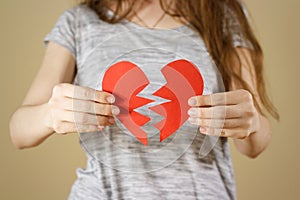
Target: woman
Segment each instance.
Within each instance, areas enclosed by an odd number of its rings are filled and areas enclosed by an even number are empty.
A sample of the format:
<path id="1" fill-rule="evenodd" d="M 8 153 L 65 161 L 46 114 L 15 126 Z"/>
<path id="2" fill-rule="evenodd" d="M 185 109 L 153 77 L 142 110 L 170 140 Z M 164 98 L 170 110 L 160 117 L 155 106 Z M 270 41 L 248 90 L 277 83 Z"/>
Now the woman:
<path id="1" fill-rule="evenodd" d="M 254 159 L 268 146 L 271 136 L 269 123 L 262 109 L 266 109 L 273 117 L 278 118 L 278 114 L 266 94 L 262 69 L 262 51 L 249 25 L 244 8 L 238 0 L 211 0 L 166 1 L 153 0 L 145 1 L 115 0 L 84 0 L 81 4 L 68 10 L 62 15 L 53 29 L 46 37 L 47 49 L 43 63 L 22 105 L 11 118 L 10 129 L 12 140 L 16 147 L 20 149 L 37 146 L 54 133 L 63 134 L 79 132 L 81 143 L 87 154 L 88 162 L 85 170 L 79 169 L 77 173 L 78 177 L 72 188 L 69 199 L 236 199 L 234 179 L 227 138 L 232 138 L 237 149 L 243 154 Z M 197 68 L 198 78 L 192 79 L 187 75 L 186 81 L 204 86 L 183 102 L 178 101 L 182 107 L 188 104 L 188 120 L 183 122 L 162 139 L 157 133 L 143 138 L 135 132 L 148 120 L 140 116 L 134 119 L 146 120 L 134 129 L 127 125 L 128 119 L 118 117 L 126 110 L 141 107 L 134 101 L 130 102 L 137 105 L 132 108 L 120 108 L 119 98 L 114 88 L 109 90 L 112 80 L 119 75 L 124 78 L 129 75 L 120 71 L 109 74 L 109 70 L 116 69 L 119 65 L 124 68 L 139 70 L 120 86 L 120 94 L 128 92 L 128 85 L 142 77 L 145 82 L 142 88 L 152 84 L 152 89 L 142 94 L 150 100 L 154 93 L 165 84 L 174 85 L 168 77 L 166 70 L 179 60 L 186 71 Z M 183 96 L 187 94 L 188 86 L 183 85 Z M 203 151 L 204 142 L 210 147 Z M 142 115 L 146 117 L 148 112 L 141 110 Z M 167 123 L 171 115 L 165 115 Z M 163 126 L 155 126 L 162 132 Z M 160 98 L 167 97 L 156 92 Z M 126 113 L 133 118 L 132 113 Z"/>

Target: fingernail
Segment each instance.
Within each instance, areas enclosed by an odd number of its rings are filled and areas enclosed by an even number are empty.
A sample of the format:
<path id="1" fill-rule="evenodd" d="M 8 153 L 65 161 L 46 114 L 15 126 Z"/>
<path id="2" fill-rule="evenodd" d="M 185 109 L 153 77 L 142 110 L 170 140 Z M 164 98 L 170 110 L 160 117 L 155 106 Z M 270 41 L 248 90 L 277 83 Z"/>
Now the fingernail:
<path id="1" fill-rule="evenodd" d="M 200 132 L 204 133 L 204 131 L 205 133 L 207 129 L 203 127 L 200 127 Z"/>
<path id="2" fill-rule="evenodd" d="M 191 106 L 195 106 L 197 102 L 196 101 L 194 98 L 191 98 L 188 100 L 188 104 Z"/>
<path id="3" fill-rule="evenodd" d="M 120 113 L 120 112 L 119 108 L 115 107 L 112 109 L 112 114 L 115 115 L 119 115 Z"/>
<path id="4" fill-rule="evenodd" d="M 114 103 L 115 101 L 115 100 L 114 96 L 109 96 L 105 99 L 110 103 Z"/>
<path id="5" fill-rule="evenodd" d="M 188 110 L 188 115 L 192 116 L 196 116 L 197 115 L 197 111 L 194 109 L 192 108 Z"/>
<path id="6" fill-rule="evenodd" d="M 112 118 L 109 118 L 108 122 L 111 124 L 114 124 L 115 122 L 116 121 Z"/>

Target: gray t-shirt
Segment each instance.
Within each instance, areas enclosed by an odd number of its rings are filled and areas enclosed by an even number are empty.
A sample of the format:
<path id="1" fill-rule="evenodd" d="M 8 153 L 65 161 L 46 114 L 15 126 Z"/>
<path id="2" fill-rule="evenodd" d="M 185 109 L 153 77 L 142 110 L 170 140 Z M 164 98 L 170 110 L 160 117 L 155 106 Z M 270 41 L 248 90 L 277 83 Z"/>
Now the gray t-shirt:
<path id="1" fill-rule="evenodd" d="M 86 6 L 79 5 L 65 11 L 61 16 L 53 29 L 45 38 L 45 43 L 52 41 L 68 49 L 75 59 L 77 70 L 74 84 L 92 88 L 102 90 L 104 76 L 113 65 L 124 61 L 132 63 L 140 70 L 138 75 L 143 77 L 150 82 L 138 95 L 153 100 L 152 105 L 141 107 L 136 110 L 144 116 L 149 117 L 150 121 L 142 127 L 148 136 L 148 146 L 141 143 L 117 117 L 117 124 L 111 127 L 106 127 L 104 131 L 92 133 L 80 133 L 80 143 L 86 153 L 87 159 L 87 165 L 85 169 L 77 169 L 78 178 L 72 188 L 69 199 L 82 199 L 86 200 L 105 199 L 192 199 L 214 200 L 219 199 L 236 199 L 235 183 L 227 138 L 209 137 L 199 133 L 199 128 L 184 120 L 173 134 L 161 142 L 159 129 L 153 127 L 164 117 L 154 112 L 149 111 L 149 107 L 169 101 L 152 94 L 166 84 L 166 74 L 162 73 L 165 66 L 175 61 L 182 60 L 187 61 L 198 70 L 202 77 L 204 85 L 203 90 L 203 95 L 224 91 L 221 77 L 209 54 L 201 37 L 186 25 L 168 30 L 148 29 L 125 20 L 117 24 L 109 24 L 99 19 L 96 13 Z M 234 46 L 246 46 L 241 37 L 236 33 Z M 189 86 L 184 84 L 180 86 L 183 93 Z M 169 115 L 166 120 L 178 117 Z M 129 79 L 124 87 L 131 84 Z M 232 29 L 238 27 L 234 22 Z M 130 79 L 135 83 L 135 76 Z M 109 10 L 108 15 L 113 14 Z"/>

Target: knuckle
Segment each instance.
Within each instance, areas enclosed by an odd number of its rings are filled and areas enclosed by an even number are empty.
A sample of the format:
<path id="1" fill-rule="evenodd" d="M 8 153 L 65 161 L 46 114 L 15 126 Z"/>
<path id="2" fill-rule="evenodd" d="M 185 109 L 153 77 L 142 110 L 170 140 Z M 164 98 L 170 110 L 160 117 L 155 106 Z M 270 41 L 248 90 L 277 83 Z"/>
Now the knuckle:
<path id="1" fill-rule="evenodd" d="M 218 99 L 217 95 L 209 94 L 206 99 L 205 97 L 203 100 L 203 104 L 208 105 L 210 105 L 215 102 L 219 100 L 216 99 Z"/>
<path id="2" fill-rule="evenodd" d="M 53 87 L 53 91 L 52 96 L 55 98 L 63 98 L 64 96 L 64 94 L 67 88 L 67 84 L 63 83 L 62 84 L 58 84 Z"/>
<path id="3" fill-rule="evenodd" d="M 225 93 L 219 93 L 218 95 L 212 96 L 211 95 L 211 100 L 212 104 L 225 104 L 226 102 L 226 98 Z"/>
<path id="4" fill-rule="evenodd" d="M 250 109 L 246 109 L 246 110 L 245 112 L 246 116 L 250 117 L 254 117 L 254 111 L 251 107 Z"/>
<path id="5" fill-rule="evenodd" d="M 79 104 L 78 102 L 78 106 L 77 104 L 79 110 L 83 110 L 88 112 L 92 114 L 96 114 L 97 112 L 96 107 L 94 103 L 86 102 L 80 102 Z"/>
<path id="6" fill-rule="evenodd" d="M 86 89 L 84 89 L 83 92 L 83 96 L 86 98 L 90 98 L 90 90 Z"/>
<path id="7" fill-rule="evenodd" d="M 63 94 L 64 92 L 65 91 L 70 90 L 74 92 L 75 88 L 75 86 L 71 84 L 66 83 L 63 83 L 59 84 L 60 89 Z"/>
<path id="8" fill-rule="evenodd" d="M 67 83 L 60 83 L 62 84 L 58 84 L 62 89 L 67 87 L 69 84 Z"/>
<path id="9" fill-rule="evenodd" d="M 205 109 L 198 109 L 197 113 L 198 111 L 198 116 L 200 117 L 204 117 L 205 115 Z"/>
<path id="10" fill-rule="evenodd" d="M 237 91 L 241 94 L 239 95 L 242 95 L 248 92 L 246 89 L 240 89 Z"/>
<path id="11" fill-rule="evenodd" d="M 90 103 L 86 105 L 86 109 L 88 110 L 93 114 L 100 114 L 101 112 L 100 113 L 101 109 L 100 106 L 95 103 Z"/>
<path id="12" fill-rule="evenodd" d="M 252 120 L 249 119 L 245 121 L 245 127 L 247 130 L 251 127 L 252 123 Z"/>
<path id="13" fill-rule="evenodd" d="M 63 85 L 62 84 L 58 84 L 54 86 L 53 89 L 58 91 L 62 89 Z"/>
<path id="14" fill-rule="evenodd" d="M 253 110 L 252 110 L 248 112 L 248 114 L 251 118 L 254 117 L 255 114 Z"/>
<path id="15" fill-rule="evenodd" d="M 58 98 L 51 98 L 49 102 L 52 107 L 56 107 L 56 106 L 58 103 Z"/>
<path id="16" fill-rule="evenodd" d="M 54 129 L 56 133 L 64 133 L 63 122 L 59 120 L 54 120 L 53 123 L 53 129 Z"/>
<path id="17" fill-rule="evenodd" d="M 62 87 L 59 83 L 57 86 L 56 84 L 53 88 L 52 95 L 54 98 L 60 96 L 61 96 L 62 91 Z"/>
<path id="18" fill-rule="evenodd" d="M 246 97 L 245 98 L 248 102 L 252 102 L 253 100 L 253 99 L 252 95 L 249 91 L 246 96 L 245 94 Z"/>
<path id="19" fill-rule="evenodd" d="M 213 108 L 209 108 L 207 114 L 206 114 L 209 119 L 217 118 L 219 114 L 222 118 L 223 117 L 222 113 L 218 111 L 220 110 L 220 109 L 216 107 L 215 108 L 211 107 Z"/>
<path id="20" fill-rule="evenodd" d="M 101 107 L 103 106 L 100 104 L 91 104 L 90 107 L 90 111 L 91 109 L 92 113 L 100 114 L 102 109 Z"/>
<path id="21" fill-rule="evenodd" d="M 55 104 L 56 99 L 55 101 L 55 99 L 51 97 L 48 102 L 48 106 L 49 105 L 52 110 Z"/>
<path id="22" fill-rule="evenodd" d="M 254 105 L 248 102 L 247 102 L 240 104 L 238 108 L 238 109 L 241 113 L 242 116 L 251 117 L 253 117 L 255 112 L 255 108 Z"/>
<path id="23" fill-rule="evenodd" d="M 226 109 L 226 107 L 216 107 L 214 111 L 213 112 L 214 115 L 216 115 L 221 118 L 225 118 L 228 114 L 229 116 L 230 110 L 228 109 Z"/>
<path id="24" fill-rule="evenodd" d="M 248 90 L 242 89 L 241 91 L 241 95 L 244 100 L 248 101 L 252 101 L 252 95 Z"/>

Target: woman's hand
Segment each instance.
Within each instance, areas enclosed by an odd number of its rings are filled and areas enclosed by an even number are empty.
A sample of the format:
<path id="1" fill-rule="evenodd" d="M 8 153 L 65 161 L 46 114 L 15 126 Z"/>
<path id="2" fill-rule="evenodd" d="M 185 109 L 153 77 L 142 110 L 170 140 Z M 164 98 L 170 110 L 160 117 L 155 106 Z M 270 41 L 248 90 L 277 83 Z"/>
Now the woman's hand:
<path id="1" fill-rule="evenodd" d="M 52 95 L 48 103 L 49 107 L 49 114 L 45 121 L 46 126 L 53 129 L 56 133 L 65 134 L 75 132 L 93 132 L 101 130 L 106 126 L 112 125 L 115 123 L 113 115 L 118 115 L 120 111 L 118 107 L 111 105 L 115 100 L 113 95 L 109 93 L 95 90 L 90 88 L 82 87 L 64 83 L 56 85 L 53 89 Z"/>
<path id="2" fill-rule="evenodd" d="M 247 138 L 250 134 L 256 132 L 258 128 L 259 115 L 254 105 L 254 102 L 251 93 L 246 90 L 242 89 L 223 93 L 219 93 L 210 95 L 202 96 L 197 96 L 190 98 L 188 103 L 192 108 L 189 109 L 188 113 L 190 117 L 189 119 L 190 123 L 200 126 L 200 132 L 204 134 L 211 135 L 241 139 Z"/>

